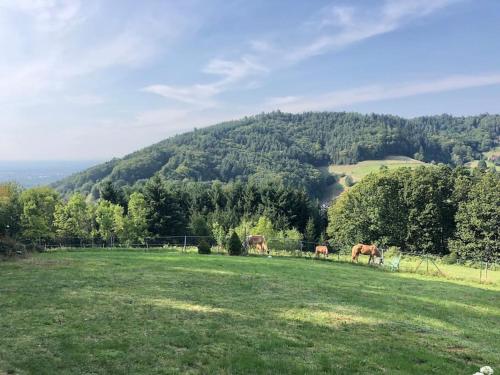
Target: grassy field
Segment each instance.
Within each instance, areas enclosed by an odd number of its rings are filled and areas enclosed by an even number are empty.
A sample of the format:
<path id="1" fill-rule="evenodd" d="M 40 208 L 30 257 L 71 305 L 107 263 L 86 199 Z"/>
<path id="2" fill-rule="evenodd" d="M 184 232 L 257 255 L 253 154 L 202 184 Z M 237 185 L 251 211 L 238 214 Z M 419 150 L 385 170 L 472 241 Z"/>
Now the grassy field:
<path id="1" fill-rule="evenodd" d="M 323 203 L 328 203 L 335 198 L 347 188 L 345 181 L 345 176 L 350 176 L 353 178 L 354 182 L 357 182 L 367 175 L 373 172 L 377 172 L 381 166 L 385 166 L 390 169 L 405 167 L 413 168 L 423 165 L 431 165 L 405 156 L 390 156 L 381 160 L 367 160 L 355 164 L 337 165 L 331 165 L 327 167 L 320 168 L 323 173 L 329 173 L 344 176 L 340 178 L 338 183 L 331 185 L 323 195 L 322 200 Z M 484 154 L 486 158 L 500 154 L 500 148 L 497 148 Z M 478 166 L 478 160 L 477 160 L 467 163 L 467 167 L 474 168 Z M 495 165 L 491 161 L 487 161 L 487 165 L 490 167 Z M 500 172 L 500 165 L 495 168 Z"/>
<path id="2" fill-rule="evenodd" d="M 483 283 L 500 289 L 500 270 L 499 265 L 488 265 L 488 270 L 486 273 L 486 265 L 482 263 L 482 272 L 478 266 L 474 267 L 457 264 L 448 264 L 444 263 L 437 257 L 431 257 L 427 258 L 423 257 L 403 255 L 399 265 L 400 272 L 407 273 L 416 273 L 422 275 L 429 275 L 456 281 L 462 281 L 472 283 Z M 349 263 L 351 258 L 350 254 L 341 254 L 339 257 L 335 254 L 330 256 L 331 260 Z M 387 267 L 394 256 L 388 254 L 384 259 Z M 366 257 L 359 262 L 367 263 Z"/>
<path id="3" fill-rule="evenodd" d="M 97 250 L 93 251 L 44 253 L 21 261 L 0 263 L 0 374 L 166 374 L 181 373 L 204 374 L 302 374 L 306 373 L 419 374 L 472 374 L 485 363 L 500 370 L 500 287 L 406 273 L 391 273 L 364 266 L 286 257 L 236 257 L 159 252 Z"/>
<path id="4" fill-rule="evenodd" d="M 332 165 L 329 167 L 329 171 L 336 174 L 343 174 L 353 176 L 354 181 L 358 181 L 370 173 L 378 171 L 381 166 L 386 166 L 390 169 L 393 169 L 401 167 L 414 167 L 422 165 L 426 165 L 426 163 L 404 156 L 391 156 L 381 160 L 367 160 L 355 164 L 339 165 Z"/>
<path id="5" fill-rule="evenodd" d="M 327 167 L 319 168 L 323 173 L 327 173 L 339 175 L 344 175 L 344 177 L 340 177 L 339 182 L 328 187 L 327 191 L 325 191 L 321 200 L 323 203 L 328 204 L 331 200 L 335 198 L 346 189 L 345 176 L 351 176 L 355 182 L 357 182 L 370 173 L 378 171 L 381 166 L 386 166 L 390 169 L 402 167 L 414 167 L 427 164 L 411 158 L 403 156 L 390 156 L 382 160 L 367 160 L 355 164 L 337 165 L 331 165 Z"/>
<path id="6" fill-rule="evenodd" d="M 487 152 L 484 152 L 483 154 L 486 160 L 486 163 L 488 167 L 495 167 L 496 171 L 500 171 L 500 166 L 495 166 L 495 164 L 489 160 L 491 157 L 496 156 L 500 156 L 500 147 L 497 147 Z M 478 166 L 479 160 L 475 160 L 466 164 L 468 167 L 475 168 Z"/>

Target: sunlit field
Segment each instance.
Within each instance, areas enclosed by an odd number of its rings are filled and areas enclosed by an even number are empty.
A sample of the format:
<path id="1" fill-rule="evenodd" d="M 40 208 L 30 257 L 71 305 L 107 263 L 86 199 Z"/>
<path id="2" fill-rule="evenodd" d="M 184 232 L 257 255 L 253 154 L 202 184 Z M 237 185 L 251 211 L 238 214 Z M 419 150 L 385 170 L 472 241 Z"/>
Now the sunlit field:
<path id="1" fill-rule="evenodd" d="M 366 160 L 355 164 L 337 165 L 332 165 L 329 167 L 329 171 L 336 174 L 341 174 L 350 175 L 354 181 L 359 181 L 368 174 L 379 170 L 381 166 L 385 166 L 390 169 L 393 169 L 403 167 L 416 167 L 427 164 L 411 158 L 403 156 L 390 156 L 381 160 Z M 343 183 L 343 179 L 341 179 L 341 183 Z"/>
<path id="2" fill-rule="evenodd" d="M 409 273 L 386 272 L 377 268 L 340 262 L 287 257 L 232 257 L 221 255 L 201 255 L 171 251 L 113 251 L 101 249 L 69 252 L 62 251 L 40 254 L 28 259 L 0 263 L 0 373 L 31 374 L 161 374 L 184 373 L 201 374 L 302 373 L 473 374 L 481 364 L 500 369 L 500 286 L 494 282 L 488 284 Z"/>
<path id="3" fill-rule="evenodd" d="M 427 276 L 433 276 L 450 280 L 459 281 L 464 281 L 474 283 L 480 283 L 498 287 L 500 290 L 500 269 L 498 264 L 477 264 L 465 266 L 460 264 L 447 264 L 441 261 L 439 257 L 432 257 L 403 255 L 399 264 L 399 272 L 411 278 L 414 273 Z M 334 254 L 329 256 L 330 261 L 351 262 L 351 254 L 339 254 Z M 379 268 L 386 269 L 390 268 L 390 264 L 395 257 L 392 255 L 385 256 L 385 265 Z M 367 265 L 368 257 L 360 257 L 359 263 Z"/>

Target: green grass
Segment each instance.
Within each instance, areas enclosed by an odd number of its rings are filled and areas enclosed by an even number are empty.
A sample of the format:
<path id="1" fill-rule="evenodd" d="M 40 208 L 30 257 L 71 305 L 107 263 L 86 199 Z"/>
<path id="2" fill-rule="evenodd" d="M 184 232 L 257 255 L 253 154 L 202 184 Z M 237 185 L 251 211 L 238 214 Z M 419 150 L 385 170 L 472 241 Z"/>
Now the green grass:
<path id="1" fill-rule="evenodd" d="M 500 155 L 500 147 L 497 147 L 487 152 L 482 153 L 484 154 L 486 158 L 489 158 L 496 155 L 496 156 Z"/>
<path id="2" fill-rule="evenodd" d="M 401 167 L 414 167 L 427 164 L 411 158 L 403 156 L 391 156 L 381 160 L 367 160 L 355 164 L 339 165 L 331 165 L 328 170 L 336 174 L 343 174 L 352 176 L 355 181 L 359 181 L 368 174 L 379 170 L 381 166 L 386 166 L 390 169 L 393 169 Z"/>
<path id="3" fill-rule="evenodd" d="M 497 147 L 487 152 L 484 152 L 483 154 L 486 160 L 486 163 L 488 167 L 495 167 L 496 171 L 500 171 L 500 166 L 495 166 L 495 164 L 489 160 L 491 157 L 500 155 L 500 147 Z M 473 161 L 466 164 L 466 165 L 471 168 L 475 168 L 478 166 L 479 160 L 475 160 Z"/>
<path id="4" fill-rule="evenodd" d="M 401 273 L 417 273 L 421 275 L 429 275 L 455 281 L 462 281 L 470 283 L 480 283 L 492 286 L 500 290 L 500 272 L 499 265 L 493 265 L 489 264 L 487 274 L 485 264 L 482 265 L 482 273 L 478 265 L 474 267 L 457 264 L 448 264 L 444 263 L 437 257 L 429 257 L 429 261 L 424 257 L 412 256 L 404 255 L 400 262 L 399 268 Z M 342 254 L 339 256 L 335 255 L 330 256 L 332 260 L 344 262 L 350 262 L 351 257 L 350 254 Z M 388 267 L 394 255 L 387 255 L 385 258 L 385 262 Z M 361 263 L 367 263 L 367 257 L 365 257 L 360 260 Z M 430 260 L 434 260 L 434 263 Z"/>
<path id="5" fill-rule="evenodd" d="M 0 262 L 0 373 L 33 374 L 150 374 L 190 373 L 195 374 L 314 374 L 318 373 L 409 374 L 472 374 L 483 364 L 500 370 L 500 288 L 495 284 L 482 285 L 465 280 L 452 280 L 408 273 L 391 273 L 364 266 L 286 257 L 237 257 L 159 252 L 94 250 L 90 251 L 44 253 L 21 261 Z"/>
<path id="6" fill-rule="evenodd" d="M 386 166 L 390 169 L 393 169 L 401 167 L 408 167 L 412 168 L 422 165 L 430 165 L 405 156 L 390 156 L 381 160 L 367 160 L 355 164 L 337 165 L 331 165 L 327 167 L 319 168 L 324 173 L 331 173 L 339 175 L 350 175 L 356 183 L 357 182 L 370 173 L 379 171 L 381 166 Z M 347 187 L 345 183 L 345 177 L 341 177 L 338 183 L 334 184 L 327 188 L 322 197 L 321 201 L 327 204 L 343 192 Z"/>

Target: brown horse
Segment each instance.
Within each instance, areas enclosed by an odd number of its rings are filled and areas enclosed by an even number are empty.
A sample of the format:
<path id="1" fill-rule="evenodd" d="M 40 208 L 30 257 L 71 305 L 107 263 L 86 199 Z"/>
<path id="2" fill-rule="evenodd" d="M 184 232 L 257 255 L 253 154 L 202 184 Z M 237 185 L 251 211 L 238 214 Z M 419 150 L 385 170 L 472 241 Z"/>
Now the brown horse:
<path id="1" fill-rule="evenodd" d="M 264 236 L 260 235 L 249 235 L 246 240 L 246 246 L 250 247 L 254 247 L 262 253 L 267 252 L 268 252 L 268 248 L 266 240 Z"/>
<path id="2" fill-rule="evenodd" d="M 369 264 L 373 261 L 374 263 L 374 257 L 381 257 L 381 255 L 377 247 L 373 245 L 358 244 L 353 246 L 352 251 L 352 261 L 354 261 L 358 262 L 358 258 L 360 254 L 367 255 L 371 256 L 370 257 L 368 263 Z"/>
<path id="3" fill-rule="evenodd" d="M 315 256 L 318 257 L 322 254 L 326 257 L 328 257 L 329 251 L 328 252 L 328 247 L 324 245 L 317 245 L 315 248 Z"/>

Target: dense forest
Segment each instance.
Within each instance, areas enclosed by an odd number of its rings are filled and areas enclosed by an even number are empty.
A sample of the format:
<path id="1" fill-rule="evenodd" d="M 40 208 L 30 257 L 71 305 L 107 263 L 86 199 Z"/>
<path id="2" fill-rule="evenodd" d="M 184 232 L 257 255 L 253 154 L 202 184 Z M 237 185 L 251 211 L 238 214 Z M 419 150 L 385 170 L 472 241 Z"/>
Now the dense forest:
<path id="1" fill-rule="evenodd" d="M 337 250 L 346 249 L 358 242 L 375 243 L 382 246 L 395 246 L 406 251 L 446 254 L 452 253 L 463 258 L 498 257 L 500 217 L 499 174 L 482 160 L 475 169 L 464 168 L 464 162 L 483 158 L 483 153 L 497 146 L 500 132 L 500 115 L 486 115 L 466 117 L 437 116 L 408 119 L 385 115 L 364 115 L 352 113 L 320 113 L 290 114 L 274 112 L 222 124 L 176 136 L 127 156 L 89 169 L 65 179 L 51 187 L 24 189 L 13 183 L 0 185 L 0 241 L 11 240 L 38 245 L 44 243 L 77 245 L 86 242 L 108 245 L 139 245 L 170 236 L 198 236 L 220 246 L 231 236 L 243 237 L 251 233 L 291 242 L 294 247 L 327 241 Z M 379 159 L 396 153 L 436 164 L 432 167 L 406 168 L 391 171 L 383 169 L 358 182 L 335 201 L 327 213 L 316 198 L 333 177 L 322 175 L 318 167 L 332 163 L 351 163 L 368 159 Z"/>
<path id="2" fill-rule="evenodd" d="M 500 174 L 493 168 L 448 167 L 442 163 L 432 167 L 404 168 L 392 170 L 383 167 L 377 172 L 370 174 L 337 198 L 327 212 L 303 190 L 296 190 L 284 185 L 234 182 L 225 184 L 218 182 L 209 183 L 169 181 L 158 175 L 148 180 L 144 186 L 132 192 L 115 186 L 109 181 L 102 183 L 98 201 L 92 201 L 80 193 L 73 193 L 67 200 L 51 187 L 23 189 L 14 184 L 0 185 L 0 250 L 9 251 L 4 241 L 16 241 L 35 246 L 116 246 L 153 246 L 167 243 L 181 245 L 185 235 L 190 237 L 190 245 L 200 245 L 202 240 L 208 245 L 224 247 L 232 237 L 240 241 L 250 234 L 265 235 L 271 249 L 312 251 L 315 244 L 329 242 L 333 251 L 347 251 L 356 243 L 373 243 L 386 248 L 393 246 L 401 250 L 415 253 L 452 254 L 455 259 L 465 259 L 498 261 L 500 256 Z"/>
<path id="3" fill-rule="evenodd" d="M 500 174 L 494 169 L 481 168 L 471 169 L 462 167 L 450 168 L 444 165 L 439 165 L 434 167 L 404 168 L 392 170 L 385 169 L 369 175 L 339 197 L 329 209 L 328 216 L 328 234 L 333 247 L 349 249 L 353 243 L 375 243 L 382 247 L 394 246 L 404 251 L 415 253 L 425 253 L 445 255 L 451 253 L 457 258 L 496 261 L 500 260 Z"/>
<path id="4" fill-rule="evenodd" d="M 24 190 L 14 183 L 0 185 L 0 238 L 9 237 L 28 244 L 80 246 L 84 244 L 120 245 L 143 245 L 147 243 L 164 243 L 167 238 L 172 243 L 174 237 L 203 237 L 210 243 L 220 242 L 236 231 L 241 238 L 250 233 L 259 233 L 271 238 L 314 241 L 320 236 L 326 225 L 326 214 L 305 191 L 291 189 L 283 185 L 268 184 L 260 185 L 237 182 L 228 184 L 188 182 L 172 182 L 156 175 L 140 189 L 129 194 L 123 188 L 117 188 L 110 182 L 104 183 L 99 193 L 101 198 L 96 202 L 90 201 L 80 193 L 74 193 L 67 199 L 63 199 L 59 193 L 50 187 L 39 187 Z"/>
<path id="5" fill-rule="evenodd" d="M 135 189 L 144 185 L 156 173 L 170 181 L 220 181 L 224 183 L 241 181 L 259 184 L 263 182 L 282 184 L 298 189 L 304 189 L 314 196 L 319 196 L 326 185 L 334 182 L 331 177 L 321 173 L 318 167 L 333 163 L 341 164 L 357 162 L 368 159 L 379 159 L 389 155 L 404 155 L 424 161 L 458 165 L 481 157 L 481 153 L 497 146 L 500 133 L 500 115 L 484 115 L 464 117 L 456 117 L 445 115 L 409 119 L 388 115 L 325 112 L 319 113 L 289 114 L 277 111 L 211 126 L 173 137 L 119 159 L 115 159 L 64 179 L 52 186 L 66 196 L 73 192 L 79 192 L 97 199 L 103 183 L 111 180 L 115 186 Z"/>

